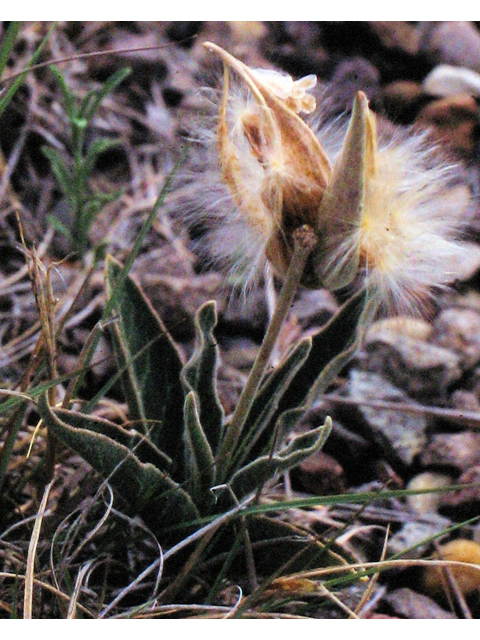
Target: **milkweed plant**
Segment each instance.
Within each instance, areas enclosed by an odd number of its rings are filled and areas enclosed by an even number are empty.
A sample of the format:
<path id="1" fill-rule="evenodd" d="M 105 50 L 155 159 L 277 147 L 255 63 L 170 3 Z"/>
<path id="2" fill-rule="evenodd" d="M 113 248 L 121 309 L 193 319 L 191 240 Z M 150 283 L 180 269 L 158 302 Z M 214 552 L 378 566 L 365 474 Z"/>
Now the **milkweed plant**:
<path id="1" fill-rule="evenodd" d="M 331 419 L 305 432 L 294 427 L 354 353 L 363 329 L 380 308 L 417 313 L 434 290 L 452 281 L 450 266 L 462 253 L 462 227 L 443 194 L 456 168 L 438 159 L 425 133 L 400 133 L 385 143 L 377 136 L 376 119 L 363 92 L 356 94 L 350 119 L 330 143 L 332 129 L 312 128 L 303 118 L 317 109 L 311 90 L 317 81 L 313 75 L 297 80 L 274 71 L 252 69 L 213 43 L 204 46 L 224 63 L 223 87 L 218 94 L 216 125 L 202 136 L 218 173 L 198 175 L 199 203 L 189 220 L 202 220 L 208 232 L 200 238 L 209 254 L 251 279 L 268 264 L 283 281 L 265 336 L 233 414 L 226 416 L 217 392 L 218 347 L 214 336 L 217 318 L 215 301 L 205 303 L 196 314 L 196 345 L 187 363 L 134 279 L 123 275 L 122 266 L 109 256 L 105 271 L 107 298 L 114 311 L 112 337 L 129 411 L 130 424 L 119 426 L 89 413 L 51 406 L 46 395 L 38 404 L 44 422 L 62 440 L 79 453 L 117 489 L 132 512 L 140 515 L 167 547 L 197 534 L 206 523 L 218 522 L 229 512 L 228 531 L 253 547 L 253 562 L 262 562 L 255 553 L 256 543 L 275 540 L 276 568 L 294 557 L 299 561 L 290 568 L 343 562 L 332 546 L 326 547 L 297 528 L 265 516 L 245 515 L 246 505 L 259 501 L 264 487 L 322 447 L 331 429 Z M 327 325 L 313 335 L 304 338 L 274 367 L 269 367 L 272 351 L 299 286 L 351 291 L 351 296 Z M 221 549 L 223 526 L 214 530 Z M 204 554 L 216 545 L 202 547 Z"/>

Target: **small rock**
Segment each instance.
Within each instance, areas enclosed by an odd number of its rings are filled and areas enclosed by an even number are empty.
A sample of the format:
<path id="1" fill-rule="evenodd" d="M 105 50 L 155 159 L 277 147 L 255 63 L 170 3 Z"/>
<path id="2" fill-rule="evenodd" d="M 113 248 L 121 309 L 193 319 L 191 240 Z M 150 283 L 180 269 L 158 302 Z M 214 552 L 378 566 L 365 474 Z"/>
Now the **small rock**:
<path id="1" fill-rule="evenodd" d="M 464 472 L 457 480 L 455 484 L 464 484 L 469 486 L 459 490 L 450 492 L 443 494 L 439 494 L 439 503 L 442 509 L 448 509 L 449 515 L 453 508 L 456 514 L 460 511 L 464 514 L 467 510 L 475 515 L 479 514 L 480 498 L 480 465 L 471 468 Z"/>
<path id="2" fill-rule="evenodd" d="M 470 69 L 448 65 L 437 65 L 427 76 L 423 82 L 423 88 L 430 94 L 444 97 L 449 95 L 462 94 L 466 94 L 476 96 L 480 96 L 480 74 Z"/>
<path id="3" fill-rule="evenodd" d="M 343 474 L 343 469 L 336 459 L 322 451 L 319 451 L 308 458 L 300 465 L 295 475 L 301 486 L 304 490 L 315 495 L 325 495 L 343 493 L 346 489 Z"/>
<path id="4" fill-rule="evenodd" d="M 387 549 L 388 553 L 393 555 L 400 554 L 402 558 L 417 559 L 423 556 L 431 543 L 431 537 L 440 533 L 446 529 L 451 525 L 451 521 L 445 517 L 435 514 L 430 514 L 427 516 L 423 516 L 421 520 L 411 521 L 405 522 L 399 531 L 397 532 L 389 539 Z"/>
<path id="5" fill-rule="evenodd" d="M 220 338 L 220 342 L 222 357 L 222 362 L 226 365 L 232 367 L 236 370 L 247 373 L 249 372 L 257 355 L 260 346 L 253 340 L 244 336 L 236 337 L 231 337 Z"/>
<path id="6" fill-rule="evenodd" d="M 322 115 L 326 120 L 343 115 L 351 111 L 356 93 L 360 90 L 365 92 L 373 109 L 381 107 L 380 78 L 378 70 L 364 58 L 357 57 L 340 62 L 334 73 L 328 88 L 328 93 L 322 100 Z"/>
<path id="7" fill-rule="evenodd" d="M 447 475 L 431 472 L 424 472 L 414 477 L 407 485 L 407 489 L 413 491 L 417 491 L 447 487 L 452 483 L 452 478 Z M 411 509 L 420 514 L 433 513 L 437 512 L 438 508 L 441 503 L 442 497 L 442 493 L 417 493 L 419 494 L 407 496 L 406 500 Z"/>
<path id="8" fill-rule="evenodd" d="M 385 331 L 389 331 L 398 334 L 412 338 L 427 341 L 431 336 L 434 327 L 428 322 L 421 318 L 406 316 L 395 316 L 378 320 L 369 327 L 366 333 L 366 342 L 374 341 L 377 335 L 382 336 Z"/>
<path id="9" fill-rule="evenodd" d="M 419 32 L 415 26 L 405 21 L 370 21 L 369 26 L 376 34 L 385 48 L 389 50 L 394 50 L 414 56 L 418 54 L 419 44 Z"/>
<path id="10" fill-rule="evenodd" d="M 480 33 L 473 22 L 465 21 L 431 21 L 421 23 L 419 31 L 419 49 L 436 63 L 463 66 L 480 72 Z"/>
<path id="11" fill-rule="evenodd" d="M 304 288 L 300 291 L 297 299 L 292 308 L 292 314 L 296 315 L 303 329 L 306 330 L 315 327 L 323 326 L 335 313 L 339 307 L 338 303 L 332 293 L 325 289 L 313 290 Z"/>
<path id="12" fill-rule="evenodd" d="M 480 544 L 467 539 L 455 539 L 439 547 L 436 557 L 440 559 L 448 561 L 468 563 L 479 566 L 474 567 L 470 566 L 457 566 L 453 565 L 449 568 L 452 576 L 463 595 L 467 596 L 480 591 Z M 444 594 L 446 590 L 449 591 L 448 582 L 445 578 L 444 573 L 440 567 L 432 565 L 424 568 L 423 577 L 424 588 L 427 592 L 433 595 L 440 595 Z"/>
<path id="13" fill-rule="evenodd" d="M 367 336 L 362 354 L 363 360 L 363 368 L 370 371 L 379 372 L 412 397 L 422 399 L 427 398 L 431 401 L 432 396 L 443 397 L 448 386 L 460 379 L 462 372 L 460 365 L 460 357 L 454 352 L 426 341 L 403 334 L 398 331 L 393 331 L 389 328 L 384 331 L 378 331 L 371 333 Z"/>
<path id="14" fill-rule="evenodd" d="M 456 389 L 452 394 L 450 400 L 452 405 L 454 409 L 458 409 L 460 413 L 465 411 L 472 412 L 476 412 L 480 414 L 480 403 L 478 397 L 471 391 L 463 389 Z"/>
<path id="15" fill-rule="evenodd" d="M 473 309 L 453 307 L 441 311 L 434 323 L 434 332 L 432 338 L 433 341 L 440 346 L 452 350 L 460 356 L 460 364 L 465 369 L 469 369 L 476 365 L 480 360 L 480 314 Z"/>
<path id="16" fill-rule="evenodd" d="M 359 404 L 359 410 L 366 423 L 366 428 L 375 442 L 381 447 L 387 457 L 395 461 L 408 465 L 412 463 L 416 455 L 422 451 L 426 441 L 427 420 L 423 414 L 413 415 L 405 411 L 379 409 Z M 391 402 L 408 402 L 409 398 L 403 391 L 378 374 L 353 369 L 350 374 L 348 385 L 348 392 L 350 397 L 358 400 Z"/>
<path id="17" fill-rule="evenodd" d="M 480 464 L 480 433 L 468 431 L 464 431 L 456 434 L 442 433 L 433 435 L 422 453 L 420 459 L 421 464 L 426 467 L 430 466 L 449 467 L 465 471 L 472 467 Z"/>
<path id="18" fill-rule="evenodd" d="M 430 128 L 434 136 L 462 158 L 469 158 L 473 155 L 474 143 L 474 135 L 478 118 L 476 100 L 471 96 L 466 94 L 457 94 L 433 101 L 425 106 L 420 111 L 414 123 L 424 128 Z"/>
<path id="19" fill-rule="evenodd" d="M 193 277 L 178 277 L 152 273 L 140 274 L 137 269 L 136 273 L 146 295 L 174 338 L 181 341 L 190 339 L 195 335 L 194 320 L 196 312 L 203 303 L 212 299 L 216 299 L 218 305 L 217 309 L 220 314 L 223 310 L 222 298 L 220 294 L 223 284 L 221 276 L 217 273 L 203 274 Z"/>
<path id="20" fill-rule="evenodd" d="M 416 82 L 408 80 L 399 80 L 389 84 L 384 88 L 383 95 L 384 104 L 387 115 L 394 121 L 400 124 L 412 124 L 420 109 L 429 99 L 422 85 Z"/>
<path id="21" fill-rule="evenodd" d="M 438 605 L 435 601 L 424 595 L 407 588 L 403 588 L 395 590 L 391 593 L 386 595 L 385 599 L 396 614 L 408 619 L 455 619 L 456 617 L 453 613 L 446 611 Z"/>

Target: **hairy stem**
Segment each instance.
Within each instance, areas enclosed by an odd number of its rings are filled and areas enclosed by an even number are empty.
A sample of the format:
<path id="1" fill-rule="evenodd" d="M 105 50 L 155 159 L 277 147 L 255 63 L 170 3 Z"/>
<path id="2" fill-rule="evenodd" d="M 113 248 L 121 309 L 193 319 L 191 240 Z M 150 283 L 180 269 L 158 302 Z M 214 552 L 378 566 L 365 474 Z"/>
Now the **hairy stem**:
<path id="1" fill-rule="evenodd" d="M 256 394 L 260 385 L 282 326 L 288 314 L 302 276 L 307 260 L 317 241 L 313 229 L 306 224 L 294 231 L 294 252 L 272 317 L 263 341 L 246 382 L 218 453 L 217 482 L 225 482 L 229 470 L 232 449 L 239 438 L 245 425 Z"/>

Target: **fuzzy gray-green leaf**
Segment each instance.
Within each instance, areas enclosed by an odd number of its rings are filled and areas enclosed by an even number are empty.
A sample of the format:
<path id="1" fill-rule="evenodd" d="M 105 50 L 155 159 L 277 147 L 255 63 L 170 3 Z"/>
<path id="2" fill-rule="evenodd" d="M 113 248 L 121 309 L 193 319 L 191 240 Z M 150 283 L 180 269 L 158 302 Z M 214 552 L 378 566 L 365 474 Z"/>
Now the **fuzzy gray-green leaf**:
<path id="1" fill-rule="evenodd" d="M 311 348 L 311 338 L 306 338 L 297 345 L 283 362 L 273 372 L 258 392 L 248 418 L 245 429 L 245 435 L 237 446 L 235 466 L 246 465 L 246 461 L 255 459 L 262 455 L 271 443 L 275 424 L 272 419 L 276 412 L 283 394 L 293 378 L 307 359 Z"/>
<path id="2" fill-rule="evenodd" d="M 64 409 L 55 409 L 55 414 L 58 419 L 76 429 L 86 429 L 101 434 L 123 446 L 127 447 L 141 462 L 150 463 L 161 471 L 170 472 L 173 466 L 173 462 L 151 442 L 147 435 L 144 435 L 132 430 L 128 430 L 114 423 L 102 418 Z"/>
<path id="3" fill-rule="evenodd" d="M 361 290 L 346 302 L 332 319 L 325 326 L 312 336 L 312 347 L 306 360 L 294 376 L 283 395 L 280 402 L 278 411 L 273 418 L 274 421 L 283 411 L 302 406 L 315 384 L 318 391 L 325 389 L 327 384 L 332 381 L 332 376 L 326 373 L 338 373 L 332 362 L 342 361 L 343 365 L 351 358 L 355 351 L 359 332 L 359 324 L 365 311 L 367 295 L 365 290 Z M 320 379 L 322 384 L 316 384 Z"/>
<path id="4" fill-rule="evenodd" d="M 83 428 L 73 426 L 60 418 L 57 411 L 51 409 L 45 395 L 39 399 L 39 411 L 46 425 L 68 446 L 81 456 L 112 485 L 125 500 L 131 505 L 133 512 L 141 514 L 148 523 L 158 528 L 166 528 L 190 522 L 198 518 L 198 512 L 189 495 L 175 482 L 167 474 L 162 472 L 150 463 L 144 463 L 124 445 L 97 431 L 98 427 L 93 418 L 90 419 L 92 428 L 88 428 L 88 416 Z M 68 417 L 63 411 L 62 418 Z"/>
<path id="5" fill-rule="evenodd" d="M 257 489 L 264 483 L 270 480 L 278 473 L 293 468 L 323 446 L 331 430 L 331 419 L 328 417 L 324 425 L 294 437 L 290 443 L 272 456 L 266 455 L 255 460 L 235 473 L 229 483 L 238 500 Z"/>
<path id="6" fill-rule="evenodd" d="M 109 299 L 114 297 L 114 308 L 118 315 L 113 332 L 115 349 L 120 367 L 125 368 L 123 380 L 131 420 L 145 421 L 144 432 L 154 425 L 149 434 L 153 443 L 175 462 L 181 463 L 176 476 L 182 479 L 183 447 L 183 408 L 185 396 L 180 376 L 183 365 L 178 349 L 158 316 L 137 284 L 129 276 L 123 280 L 123 287 L 116 286 L 123 268 L 109 256 L 106 262 L 107 295 Z"/>
<path id="7" fill-rule="evenodd" d="M 185 435 L 185 453 L 186 457 L 185 464 L 187 471 L 187 485 L 190 493 L 193 497 L 196 505 L 204 505 L 210 502 L 213 497 L 210 490 L 213 485 L 215 472 L 214 465 L 214 458 L 206 436 L 200 421 L 195 392 L 191 391 L 187 396 L 184 409 Z"/>
<path id="8" fill-rule="evenodd" d="M 223 408 L 218 397 L 216 388 L 218 357 L 218 346 L 213 333 L 217 323 L 216 305 L 215 301 L 209 301 L 200 307 L 195 316 L 196 339 L 194 352 L 190 360 L 182 370 L 182 380 L 188 392 L 192 390 L 196 392 L 199 404 L 198 409 L 202 426 L 212 452 L 216 453 L 222 432 L 224 416 Z"/>

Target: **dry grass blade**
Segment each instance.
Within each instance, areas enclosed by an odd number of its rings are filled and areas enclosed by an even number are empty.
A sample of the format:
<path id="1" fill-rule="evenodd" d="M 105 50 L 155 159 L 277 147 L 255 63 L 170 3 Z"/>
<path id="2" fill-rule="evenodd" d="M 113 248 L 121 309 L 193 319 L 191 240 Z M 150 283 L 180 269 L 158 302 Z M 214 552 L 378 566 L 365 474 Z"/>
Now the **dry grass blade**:
<path id="1" fill-rule="evenodd" d="M 78 600 L 81 590 L 82 585 L 86 575 L 87 575 L 95 561 L 92 560 L 86 563 L 78 572 L 73 593 L 69 605 L 67 613 L 67 619 L 74 619 L 76 615 L 77 605 Z"/>
<path id="2" fill-rule="evenodd" d="M 41 588 L 45 590 L 54 595 L 61 600 L 69 603 L 71 598 L 65 593 L 49 584 L 42 581 L 34 577 L 33 581 L 33 585 Z M 26 580 L 26 576 L 17 573 L 5 572 L 0 572 L 0 578 L 3 578 L 13 580 Z M 78 603 L 77 608 L 82 611 L 83 614 L 90 618 L 96 617 L 85 607 L 79 604 Z"/>
<path id="3" fill-rule="evenodd" d="M 148 567 L 129 585 L 119 593 L 116 597 L 100 614 L 98 618 L 105 618 L 122 599 L 134 588 L 139 584 L 153 571 L 167 559 L 181 550 L 193 542 L 202 538 L 212 532 L 215 532 L 219 527 L 227 522 L 246 506 L 254 497 L 250 496 L 238 505 L 217 518 L 181 541 L 170 549 L 160 558 L 156 560 Z"/>
<path id="4" fill-rule="evenodd" d="M 441 569 L 442 582 L 445 579 L 445 593 L 452 609 L 455 610 L 452 600 L 452 596 L 455 598 L 465 619 L 472 619 L 472 615 L 461 589 L 458 584 L 452 571 L 450 566 L 448 564 Z M 444 559 L 441 548 L 437 541 L 434 541 L 434 545 L 439 558 Z"/>
<path id="5" fill-rule="evenodd" d="M 350 619 L 359 619 L 359 617 L 356 612 L 355 612 L 342 602 L 334 593 L 327 589 L 325 585 L 321 584 L 319 587 L 320 593 L 330 600 L 343 611 L 347 614 Z"/>
<path id="6" fill-rule="evenodd" d="M 374 574 L 369 583 L 366 590 L 361 599 L 354 612 L 357 617 L 361 617 L 361 613 L 369 599 L 378 580 L 380 573 L 376 573 L 378 574 Z M 380 561 L 384 561 L 387 551 L 387 544 L 390 530 L 390 526 L 388 525 L 385 537 L 384 545 L 382 551 Z"/>
<path id="7" fill-rule="evenodd" d="M 37 548 L 44 516 L 45 516 L 48 499 L 53 483 L 51 480 L 45 487 L 43 497 L 38 512 L 30 541 L 27 558 L 25 582 L 24 595 L 24 619 L 32 619 L 33 615 L 33 596 L 35 561 Z"/>

